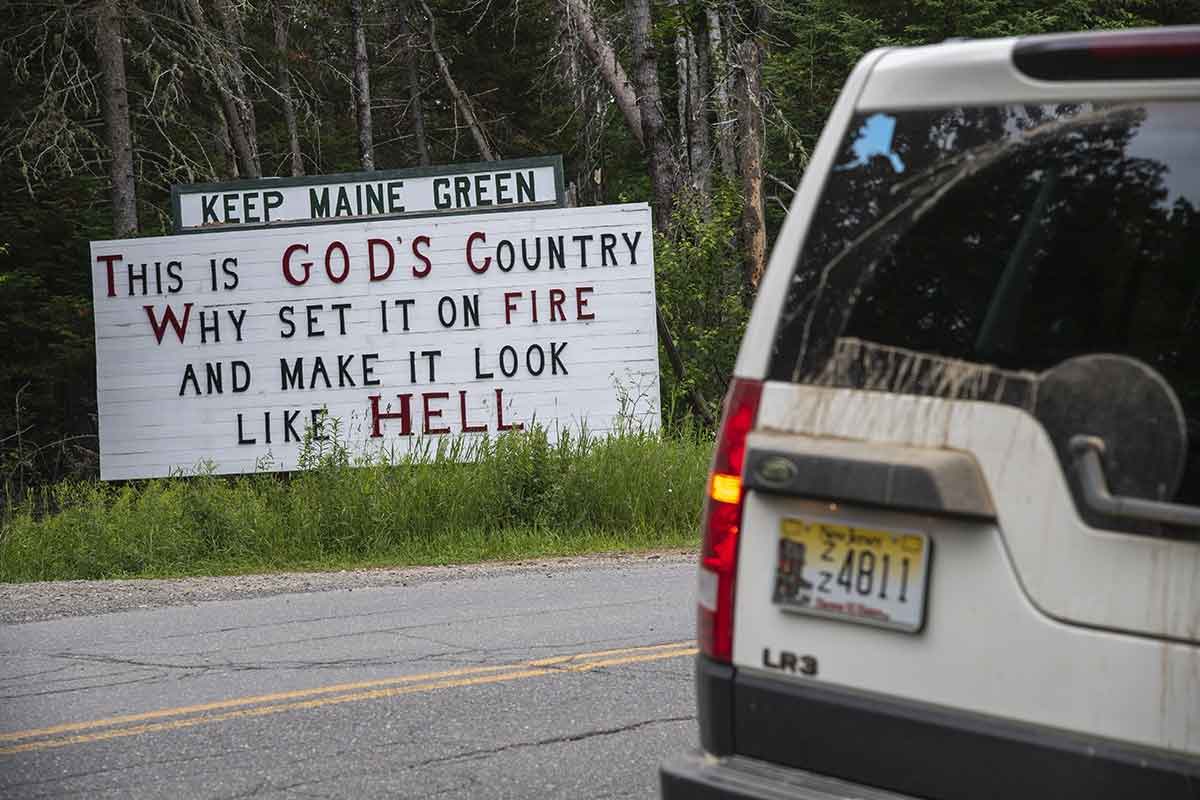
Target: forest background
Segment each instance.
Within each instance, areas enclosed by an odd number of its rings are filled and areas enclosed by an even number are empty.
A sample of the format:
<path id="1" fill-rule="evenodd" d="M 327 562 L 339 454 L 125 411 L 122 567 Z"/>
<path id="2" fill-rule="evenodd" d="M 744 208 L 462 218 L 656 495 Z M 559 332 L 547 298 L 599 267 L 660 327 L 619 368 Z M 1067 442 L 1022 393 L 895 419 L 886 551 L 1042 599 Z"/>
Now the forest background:
<path id="1" fill-rule="evenodd" d="M 168 232 L 170 185 L 267 176 L 308 175 L 562 153 L 574 205 L 649 200 L 654 212 L 664 421 L 668 428 L 712 425 L 769 249 L 837 92 L 858 58 L 873 47 L 926 44 L 946 39 L 1198 22 L 1197 0 L 1069 0 L 1057 3 L 1002 0 L 470 0 L 8 0 L 0 5 L 0 386 L 0 483 L 17 496 L 28 487 L 97 475 L 94 348 L 88 240 Z"/>

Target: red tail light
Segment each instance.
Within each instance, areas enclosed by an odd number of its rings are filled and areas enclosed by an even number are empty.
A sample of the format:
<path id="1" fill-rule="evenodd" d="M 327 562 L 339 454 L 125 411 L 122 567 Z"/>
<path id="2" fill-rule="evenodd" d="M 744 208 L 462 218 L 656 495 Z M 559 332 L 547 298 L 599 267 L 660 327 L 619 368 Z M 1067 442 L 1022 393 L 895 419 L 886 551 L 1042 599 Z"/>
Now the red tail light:
<path id="1" fill-rule="evenodd" d="M 1013 61 L 1017 69 L 1031 77 L 1049 81 L 1069 81 L 1183 79 L 1200 77 L 1200 26 L 1101 32 L 1079 34 L 1030 36 L 1020 39 L 1014 48 Z"/>
<path id="2" fill-rule="evenodd" d="M 726 662 L 731 661 L 732 649 L 734 584 L 737 561 L 738 537 L 742 514 L 741 479 L 747 436 L 755 424 L 763 387 L 760 381 L 735 379 L 729 388 L 718 432 L 715 455 L 710 473 L 702 522 L 703 544 L 699 574 L 698 638 L 701 652 L 714 659 Z"/>

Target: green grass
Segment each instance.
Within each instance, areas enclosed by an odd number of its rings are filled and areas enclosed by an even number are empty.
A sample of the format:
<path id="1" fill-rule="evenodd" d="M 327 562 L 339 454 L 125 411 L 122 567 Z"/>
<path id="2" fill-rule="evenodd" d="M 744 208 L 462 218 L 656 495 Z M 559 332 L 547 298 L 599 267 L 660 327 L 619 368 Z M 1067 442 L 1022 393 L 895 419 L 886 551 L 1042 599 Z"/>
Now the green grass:
<path id="1" fill-rule="evenodd" d="M 695 546 L 703 487 L 712 444 L 706 435 L 627 433 L 610 437 L 564 436 L 554 443 L 539 429 L 468 447 L 461 442 L 444 443 L 404 457 L 353 463 L 344 449 L 309 450 L 302 461 L 306 468 L 286 476 L 264 473 L 233 477 L 202 475 L 113 484 L 96 481 L 67 482 L 28 493 L 9 505 L 0 524 L 0 581 L 154 577 L 368 566 L 438 564 Z"/>

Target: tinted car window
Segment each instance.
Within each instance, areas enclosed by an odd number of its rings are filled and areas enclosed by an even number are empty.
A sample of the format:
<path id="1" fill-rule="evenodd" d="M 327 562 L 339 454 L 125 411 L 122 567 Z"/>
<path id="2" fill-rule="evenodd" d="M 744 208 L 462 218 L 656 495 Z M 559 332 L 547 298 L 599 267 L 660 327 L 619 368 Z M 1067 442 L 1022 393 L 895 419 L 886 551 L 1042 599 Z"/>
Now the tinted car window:
<path id="1" fill-rule="evenodd" d="M 1136 357 L 1163 375 L 1177 394 L 1186 414 L 1194 456 L 1200 424 L 1200 102 L 1111 105 L 1091 104 L 962 108 L 863 114 L 854 119 L 827 183 L 789 289 L 770 368 L 770 378 L 1028 404 L 1037 374 L 1077 354 L 1112 353 Z M 1200 458 L 1192 458 L 1178 498 L 1200 503 Z M 947 369 L 960 361 L 988 369 Z M 918 352 L 930 357 L 900 358 Z"/>

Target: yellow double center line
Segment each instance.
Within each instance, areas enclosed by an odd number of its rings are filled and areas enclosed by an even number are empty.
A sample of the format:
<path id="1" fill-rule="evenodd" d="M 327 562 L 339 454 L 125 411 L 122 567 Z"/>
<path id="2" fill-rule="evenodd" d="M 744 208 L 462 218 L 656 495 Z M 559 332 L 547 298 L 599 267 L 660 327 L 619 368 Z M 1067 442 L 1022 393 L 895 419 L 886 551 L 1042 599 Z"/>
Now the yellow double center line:
<path id="1" fill-rule="evenodd" d="M 454 688 L 505 682 L 554 674 L 583 672 L 608 667 L 648 662 L 693 655 L 697 652 L 693 642 L 672 643 L 549 657 L 503 665 L 469 667 L 443 671 L 324 686 L 306 689 L 236 698 L 195 705 L 176 707 L 0 734 L 0 756 L 163 731 L 176 730 L 237 719 L 260 717 L 284 712 Z"/>

